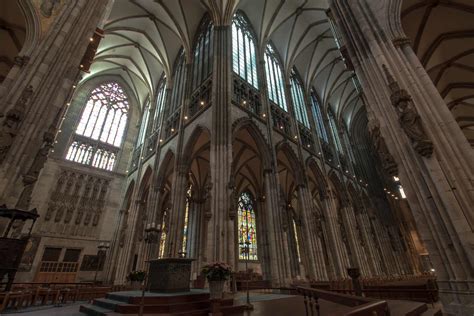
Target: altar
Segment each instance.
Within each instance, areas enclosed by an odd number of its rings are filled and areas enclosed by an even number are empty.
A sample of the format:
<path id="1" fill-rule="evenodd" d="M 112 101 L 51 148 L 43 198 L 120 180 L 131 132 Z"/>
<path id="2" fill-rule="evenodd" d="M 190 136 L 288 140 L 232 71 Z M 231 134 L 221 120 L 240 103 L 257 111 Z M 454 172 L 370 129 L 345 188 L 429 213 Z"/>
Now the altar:
<path id="1" fill-rule="evenodd" d="M 172 293 L 179 292 L 186 292 L 190 291 L 191 268 L 191 264 L 194 259 L 184 258 L 165 258 L 161 259 L 149 260 L 149 270 L 148 287 L 150 292 Z"/>

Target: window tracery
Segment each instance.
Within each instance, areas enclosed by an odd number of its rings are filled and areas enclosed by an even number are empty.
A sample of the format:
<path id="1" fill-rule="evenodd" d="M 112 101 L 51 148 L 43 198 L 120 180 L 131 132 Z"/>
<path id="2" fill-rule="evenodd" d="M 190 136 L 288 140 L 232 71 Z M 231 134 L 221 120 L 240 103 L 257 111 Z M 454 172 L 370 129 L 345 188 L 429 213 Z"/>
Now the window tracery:
<path id="1" fill-rule="evenodd" d="M 284 80 L 283 75 L 280 64 L 277 57 L 276 53 L 270 44 L 268 44 L 265 53 L 265 67 L 269 98 L 281 108 L 285 111 L 288 111 L 285 97 L 284 88 Z"/>
<path id="2" fill-rule="evenodd" d="M 239 260 L 258 260 L 257 249 L 256 219 L 254 208 L 254 203 L 251 194 L 247 192 L 243 192 L 240 196 L 238 202 L 238 218 L 239 240 Z M 248 245 L 248 258 L 246 252 L 247 250 Z"/>
<path id="3" fill-rule="evenodd" d="M 315 121 L 317 129 L 318 135 L 325 143 L 328 143 L 328 138 L 322 114 L 320 105 L 317 98 L 316 94 L 313 89 L 313 91 L 311 91 L 311 96 L 312 106 L 311 106 L 313 117 Z"/>
<path id="4" fill-rule="evenodd" d="M 117 82 L 108 82 L 102 84 L 94 89 L 91 93 L 85 106 L 79 123 L 75 131 L 74 139 L 67 152 L 66 159 L 76 162 L 111 171 L 114 167 L 123 138 L 128 118 L 129 104 L 128 99 L 122 87 Z"/>
<path id="5" fill-rule="evenodd" d="M 188 230 L 189 222 L 189 211 L 191 202 L 192 192 L 192 184 L 190 184 L 186 193 L 185 218 L 184 216 L 184 218 L 183 239 L 181 252 L 184 254 L 187 253 Z"/>
<path id="6" fill-rule="evenodd" d="M 299 79 L 295 70 L 293 70 L 290 80 L 291 84 L 291 93 L 295 112 L 297 120 L 305 126 L 305 127 L 310 128 L 309 122 L 306 109 L 306 105 L 304 96 L 303 87 Z"/>
<path id="7" fill-rule="evenodd" d="M 232 43 L 233 65 L 233 71 L 256 89 L 258 89 L 257 67 L 255 42 L 254 38 L 250 32 L 249 25 L 242 15 L 236 14 L 234 17 L 232 25 Z"/>
<path id="8" fill-rule="evenodd" d="M 209 21 L 204 21 L 202 25 L 203 29 L 199 34 L 194 50 L 193 66 L 192 87 L 192 92 L 204 81 L 208 78 L 212 71 L 213 59 L 213 24 Z"/>

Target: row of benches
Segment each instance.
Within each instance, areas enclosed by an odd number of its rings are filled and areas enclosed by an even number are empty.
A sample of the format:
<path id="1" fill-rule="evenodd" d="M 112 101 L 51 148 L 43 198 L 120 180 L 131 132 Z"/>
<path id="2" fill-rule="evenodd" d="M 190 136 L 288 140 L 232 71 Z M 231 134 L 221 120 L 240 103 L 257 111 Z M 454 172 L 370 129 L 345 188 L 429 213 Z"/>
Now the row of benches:
<path id="1" fill-rule="evenodd" d="M 8 292 L 0 292 L 0 312 L 1 312 L 7 309 L 19 309 L 33 306 L 52 305 L 71 303 L 78 301 L 89 301 L 97 298 L 101 298 L 105 297 L 106 293 L 113 291 L 127 290 L 128 288 L 122 286 L 118 287 L 102 286 L 70 286 L 62 287 L 58 284 L 47 288 L 43 287 L 20 287 Z"/>

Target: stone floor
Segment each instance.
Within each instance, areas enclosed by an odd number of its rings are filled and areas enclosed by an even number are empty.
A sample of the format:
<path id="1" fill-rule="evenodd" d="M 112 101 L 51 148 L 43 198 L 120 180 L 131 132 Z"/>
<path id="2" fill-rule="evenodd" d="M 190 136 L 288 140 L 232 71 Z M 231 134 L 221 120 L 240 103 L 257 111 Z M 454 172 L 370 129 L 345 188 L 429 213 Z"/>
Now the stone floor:
<path id="1" fill-rule="evenodd" d="M 299 296 L 276 294 L 251 293 L 250 300 L 255 309 L 245 312 L 244 316 L 290 316 L 305 315 L 305 311 L 304 307 L 303 298 Z M 85 302 L 64 306 L 48 306 L 35 308 L 27 311 L 2 313 L 0 315 L 31 316 L 85 316 L 79 310 L 79 306 Z M 332 303 L 327 301 L 321 300 L 321 315 L 340 315 L 347 311 L 347 307 Z M 402 305 L 400 301 L 389 301 L 392 316 L 405 315 L 406 308 L 410 308 L 410 304 L 414 306 L 421 303 L 403 301 Z M 245 293 L 239 293 L 234 297 L 238 303 L 245 303 L 246 299 Z M 151 316 L 153 314 L 145 314 Z"/>

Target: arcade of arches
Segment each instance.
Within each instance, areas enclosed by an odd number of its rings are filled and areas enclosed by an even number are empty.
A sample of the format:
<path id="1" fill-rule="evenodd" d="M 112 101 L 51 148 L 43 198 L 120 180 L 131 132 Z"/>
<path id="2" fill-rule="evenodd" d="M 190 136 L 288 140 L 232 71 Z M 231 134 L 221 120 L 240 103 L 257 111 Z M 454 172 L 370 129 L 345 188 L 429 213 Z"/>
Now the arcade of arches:
<path id="1" fill-rule="evenodd" d="M 205 263 L 224 260 L 236 271 L 244 271 L 246 265 L 274 286 L 287 286 L 296 280 L 328 281 L 347 277 L 348 267 L 359 267 L 363 277 L 436 274 L 445 312 L 462 315 L 474 311 L 474 233 L 473 76 L 474 62 L 472 18 L 474 7 L 469 0 L 386 0 L 380 1 L 306 0 L 213 0 L 191 1 L 111 0 L 95 1 L 9 0 L 1 3 L 0 18 L 0 204 L 26 210 L 37 208 L 39 216 L 16 281 L 91 281 L 97 268 L 97 245 L 109 244 L 99 280 L 122 285 L 131 270 L 144 269 L 148 258 L 193 257 L 192 278 L 196 278 Z M 150 243 L 144 230 L 152 225 L 160 229 L 157 242 Z M 67 274 L 44 268 L 51 262 L 72 267 Z M 13 234 L 21 234 L 23 226 L 14 226 Z"/>

